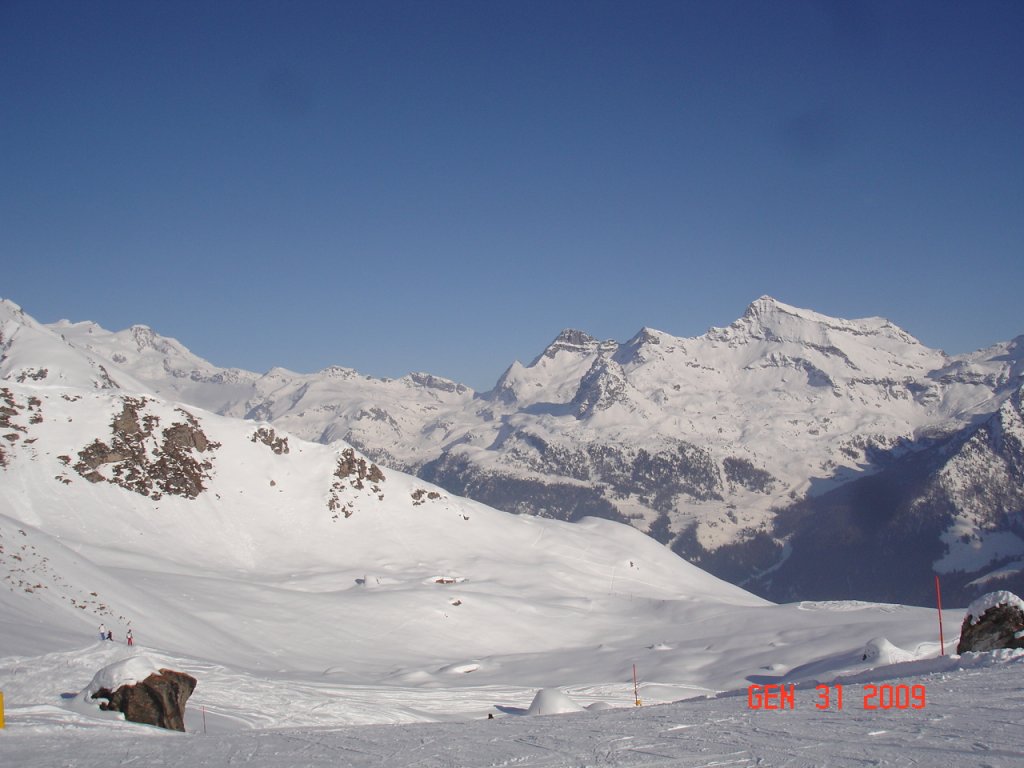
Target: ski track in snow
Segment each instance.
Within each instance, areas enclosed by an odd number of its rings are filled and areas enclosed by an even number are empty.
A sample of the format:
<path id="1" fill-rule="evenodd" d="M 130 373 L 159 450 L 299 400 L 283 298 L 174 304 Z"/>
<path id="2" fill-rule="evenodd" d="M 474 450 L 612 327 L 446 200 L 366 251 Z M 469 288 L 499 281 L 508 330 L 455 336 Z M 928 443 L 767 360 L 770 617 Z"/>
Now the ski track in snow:
<path id="1" fill-rule="evenodd" d="M 480 718 L 479 707 L 484 700 L 522 703 L 533 691 L 506 688 L 423 690 L 298 684 L 288 680 L 252 680 L 250 687 L 238 686 L 245 676 L 211 666 L 198 672 L 204 679 L 189 705 L 186 734 L 83 715 L 57 704 L 8 705 L 7 729 L 0 733 L 0 766 L 94 768 L 112 765 L 275 768 L 286 766 L 348 766 L 352 768 L 588 768 L 624 766 L 701 768 L 715 766 L 1019 766 L 1024 760 L 1024 655 L 1003 653 L 925 660 L 866 671 L 844 686 L 844 709 L 817 710 L 818 693 L 811 685 L 797 688 L 794 709 L 769 711 L 750 708 L 745 690 L 669 704 L 546 716 L 499 715 L 494 721 Z M 63 666 L 72 678 L 77 665 L 75 654 L 53 654 L 1 669 L 22 693 L 44 686 Z M 925 686 L 928 701 L 923 709 L 864 709 L 865 686 L 870 680 Z M 274 727 L 278 723 L 324 707 L 335 710 L 321 719 L 404 718 L 412 706 L 435 710 L 435 717 L 464 719 L 424 723 Z"/>

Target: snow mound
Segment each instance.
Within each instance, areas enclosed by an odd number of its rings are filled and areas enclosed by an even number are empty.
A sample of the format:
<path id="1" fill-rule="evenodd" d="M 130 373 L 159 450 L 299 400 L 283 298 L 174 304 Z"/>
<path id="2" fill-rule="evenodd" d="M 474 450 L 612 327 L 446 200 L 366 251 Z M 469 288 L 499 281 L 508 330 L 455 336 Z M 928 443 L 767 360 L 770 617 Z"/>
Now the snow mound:
<path id="1" fill-rule="evenodd" d="M 152 674 L 159 673 L 160 665 L 152 658 L 144 654 L 139 654 L 127 658 L 104 667 L 95 674 L 91 682 L 82 692 L 90 696 L 102 689 L 113 691 L 122 686 L 135 684 L 144 680 Z"/>
<path id="2" fill-rule="evenodd" d="M 977 624 L 988 609 L 1002 605 L 1008 605 L 1019 609 L 1024 613 L 1024 601 L 1012 592 L 1002 590 L 985 594 L 973 601 L 967 609 L 967 613 L 971 618 L 971 625 Z"/>
<path id="3" fill-rule="evenodd" d="M 892 644 L 888 639 L 881 637 L 872 639 L 867 643 L 863 651 L 863 660 L 873 662 L 879 665 L 895 664 L 915 660 L 915 655 Z"/>
<path id="4" fill-rule="evenodd" d="M 557 689 L 546 688 L 538 691 L 527 711 L 527 715 L 545 715 L 569 713 L 583 711 L 583 707 L 575 703 L 565 694 Z"/>

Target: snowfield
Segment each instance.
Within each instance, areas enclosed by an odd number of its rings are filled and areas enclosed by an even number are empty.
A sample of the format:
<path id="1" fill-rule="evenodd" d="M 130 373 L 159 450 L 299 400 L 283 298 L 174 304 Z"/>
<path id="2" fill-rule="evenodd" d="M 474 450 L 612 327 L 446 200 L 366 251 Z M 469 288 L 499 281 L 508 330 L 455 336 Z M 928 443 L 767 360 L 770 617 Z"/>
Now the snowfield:
<path id="1" fill-rule="evenodd" d="M 530 363 L 513 362 L 490 391 L 476 393 L 461 384 L 423 373 L 382 380 L 339 366 L 302 374 L 275 367 L 265 374 L 221 368 L 143 325 L 112 333 L 91 322 L 33 324 L 30 349 L 11 361 L 11 369 L 38 371 L 73 348 L 92 364 L 66 380 L 93 381 L 109 372 L 120 385 L 226 415 L 262 419 L 310 441 L 343 440 L 365 450 L 381 463 L 419 473 L 433 463 L 431 479 L 456 490 L 470 472 L 462 493 L 511 511 L 535 512 L 523 498 L 526 487 L 558 484 L 563 498 L 550 500 L 543 492 L 531 504 L 550 503 L 554 516 L 570 519 L 565 487 L 604 489 L 605 517 L 615 511 L 643 531 L 661 519 L 677 536 L 691 527 L 698 543 L 709 551 L 742 540 L 798 498 L 814 497 L 883 466 L 886 460 L 924 447 L 926 436 L 957 431 L 996 411 L 1024 381 L 1020 339 L 954 357 L 928 347 L 885 318 L 838 319 L 762 295 L 732 324 L 689 339 L 645 327 L 627 342 L 601 341 L 580 330 L 565 329 Z M 995 557 L 1024 554 L 1024 542 L 1011 531 L 992 536 L 985 524 L 982 507 L 962 513 L 944 541 L 948 549 L 939 572 L 982 568 Z M 669 482 L 654 482 L 648 463 L 672 463 L 677 485 L 670 502 L 652 503 Z M 984 547 L 963 545 L 964 536 L 986 543 Z"/>
<path id="2" fill-rule="evenodd" d="M 279 768 L 283 766 L 387 766 L 391 768 L 458 766 L 541 766 L 548 768 L 596 766 L 1016 766 L 1024 759 L 1022 655 L 1006 651 L 875 668 L 843 682 L 844 708 L 837 709 L 833 684 L 829 709 L 813 685 L 797 686 L 792 710 L 752 709 L 746 690 L 656 706 L 633 707 L 629 685 L 599 692 L 615 709 L 543 716 L 524 715 L 532 690 L 496 687 L 417 690 L 316 685 L 247 677 L 182 659 L 174 665 L 190 667 L 202 678 L 188 709 L 187 735 L 90 716 L 68 708 L 61 684 L 77 685 L 88 667 L 124 650 L 96 644 L 77 652 L 3 661 L 0 674 L 16 702 L 8 708 L 8 728 L 0 733 L 0 764 L 27 767 L 105 768 L 110 765 Z M 923 686 L 927 696 L 924 709 L 868 709 L 871 680 L 878 686 Z M 423 712 L 433 708 L 435 722 L 352 726 L 327 724 L 335 717 L 340 723 L 375 711 L 380 721 L 406 720 L 413 709 Z M 596 693 L 584 687 L 569 687 L 567 697 L 582 703 Z M 497 716 L 492 721 L 481 716 L 485 706 Z"/>
<path id="3" fill-rule="evenodd" d="M 475 766 L 1021 765 L 1024 656 L 1010 652 L 940 657 L 936 612 L 927 608 L 846 600 L 773 604 L 712 576 L 630 526 L 591 517 L 576 523 L 507 514 L 372 462 L 343 442 L 309 443 L 262 422 L 216 415 L 112 382 L 104 366 L 71 352 L 31 323 L 5 325 L 0 394 L 0 678 L 7 724 L 0 734 L 0 766 L 97 768 L 111 766 L 381 766 L 387 768 Z M 187 673 L 199 680 L 186 712 L 186 734 L 132 724 L 98 708 L 87 692 L 163 667 Z M 964 610 L 945 610 L 945 651 L 953 650 Z M 113 642 L 98 640 L 100 623 L 113 633 Z M 41 343 L 14 344 L 36 333 Z M 123 642 L 130 627 L 137 646 Z"/>

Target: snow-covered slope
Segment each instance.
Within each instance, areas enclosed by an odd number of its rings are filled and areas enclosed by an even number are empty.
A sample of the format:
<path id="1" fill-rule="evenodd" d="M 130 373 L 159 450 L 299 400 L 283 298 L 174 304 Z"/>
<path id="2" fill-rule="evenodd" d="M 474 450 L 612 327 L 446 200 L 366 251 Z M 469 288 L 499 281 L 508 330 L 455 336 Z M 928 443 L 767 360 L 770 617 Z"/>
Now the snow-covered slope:
<path id="1" fill-rule="evenodd" d="M 11 617 L 41 616 L 59 639 L 76 629 L 86 637 L 101 620 L 120 636 L 130 625 L 141 642 L 153 637 L 164 649 L 259 666 L 286 652 L 291 666 L 309 670 L 334 669 L 347 680 L 392 678 L 420 683 L 448 670 L 473 670 L 478 681 L 538 653 L 563 654 L 564 680 L 622 661 L 616 648 L 598 648 L 612 636 L 658 660 L 655 642 L 673 642 L 671 627 L 712 622 L 724 612 L 747 611 L 746 625 L 773 606 L 690 565 L 643 533 L 610 521 L 590 518 L 576 525 L 530 516 L 514 516 L 453 495 L 420 479 L 375 464 L 342 442 L 323 444 L 304 441 L 265 423 L 219 416 L 144 393 L 63 386 L 32 380 L 0 385 L 3 450 L 0 460 L 1 562 Z M 52 367 L 57 383 L 89 365 L 89 353 Z M 802 611 L 793 619 L 794 631 L 815 630 Z M 40 641 L 17 631 L 10 634 L 36 651 Z M 719 687 L 715 672 L 705 670 L 693 678 Z"/>
<path id="2" fill-rule="evenodd" d="M 238 369 L 222 369 L 196 356 L 176 340 L 160 336 L 146 326 L 137 325 L 113 334 L 90 322 L 73 323 L 63 320 L 48 326 L 75 347 L 103 360 L 110 369 L 129 371 L 150 390 L 170 400 L 184 402 L 224 415 L 271 422 L 304 439 L 328 443 L 338 439 L 369 448 L 375 459 L 395 468 L 413 467 L 424 461 L 424 448 L 442 439 L 445 422 L 472 405 L 473 393 L 469 388 L 442 378 L 415 372 L 399 379 L 382 379 L 365 376 L 349 368 L 332 366 L 316 373 L 302 374 L 275 367 L 263 375 Z"/>
<path id="3" fill-rule="evenodd" d="M 742 740 L 753 759 L 768 747 L 755 737 L 764 730 L 740 695 L 672 708 L 633 707 L 632 665 L 640 670 L 639 694 L 647 705 L 732 691 L 743 693 L 751 683 L 802 683 L 805 711 L 816 680 L 871 680 L 910 674 L 930 689 L 938 716 L 967 705 L 945 688 L 945 674 L 972 672 L 974 662 L 937 662 L 933 611 L 897 605 L 846 601 L 774 605 L 705 573 L 635 529 L 607 520 L 585 517 L 578 524 L 501 512 L 371 460 L 342 441 L 308 442 L 267 421 L 237 419 L 165 399 L 152 382 L 98 389 L 91 373 L 107 354 L 68 343 L 50 329 L 35 329 L 60 355 L 20 356 L 23 323 L 4 327 L 0 414 L 0 672 L 9 728 L 0 736 L 0 762 L 6 765 L 109 764 L 111 759 L 180 765 L 335 763 L 409 765 L 437 762 L 575 765 L 599 758 L 609 764 L 644 764 L 650 749 L 620 750 L 620 739 L 666 733 L 657 761 L 684 759 L 673 734 L 707 719 L 730 723 L 728 741 Z M 100 717 L 79 694 L 102 667 L 143 653 L 147 665 L 178 668 L 200 679 L 186 721 L 193 735 L 175 745 L 149 730 Z M 576 703 L 626 708 L 625 712 L 570 714 L 599 737 L 568 737 L 544 725 L 544 739 L 562 740 L 563 748 L 538 750 L 536 725 L 497 740 L 494 729 L 467 743 L 465 725 L 389 731 L 338 731 L 340 725 L 458 720 L 494 714 L 513 730 L 539 689 L 557 688 Z M 832 736 L 850 756 L 870 754 L 851 734 L 880 723 L 861 711 Z M 877 651 L 914 660 L 908 672 L 889 672 Z M 696 740 L 703 750 L 720 751 L 721 739 L 706 728 Z M 115 643 L 96 640 L 100 622 L 113 631 Z M 797 753 L 777 740 L 770 740 L 779 759 Z M 899 738 L 922 724 L 902 717 Z M 795 731 L 809 735 L 819 725 L 800 720 Z M 994 679 L 976 683 L 988 692 L 1002 684 Z M 456 740 L 462 757 L 438 745 Z M 121 644 L 130 627 L 139 646 Z M 197 739 L 208 726 L 217 744 Z M 1012 673 L 1017 663 L 1009 656 L 1000 667 Z M 899 755 L 904 746 L 889 746 L 881 755 Z M 43 367 L 47 376 L 20 375 Z"/>
<path id="4" fill-rule="evenodd" d="M 110 362 L 96 355 L 84 354 L 63 337 L 37 322 L 11 301 L 0 299 L 0 380 L 22 382 L 30 381 L 91 389 L 113 389 L 123 385 L 136 391 L 147 391 L 147 387 L 124 371 L 114 368 L 117 373 L 116 379 L 104 364 Z"/>
<path id="5" fill-rule="evenodd" d="M 645 328 L 626 343 L 597 340 L 580 331 L 564 331 L 530 364 L 513 363 L 490 392 L 477 394 L 462 385 L 425 374 L 378 380 L 338 366 L 307 375 L 275 368 L 264 375 L 217 368 L 141 325 L 113 334 L 88 323 L 60 322 L 49 327 L 62 343 L 80 349 L 117 376 L 136 377 L 147 390 L 223 414 L 267 422 L 305 439 L 328 443 L 344 440 L 381 465 L 412 472 L 449 490 L 508 511 L 572 520 L 595 515 L 632 524 L 690 559 L 734 580 L 747 579 L 776 564 L 786 540 L 779 532 L 779 510 L 819 498 L 853 480 L 876 473 L 909 455 L 930 451 L 984 422 L 1020 387 L 1024 370 L 1022 338 L 956 358 L 928 348 L 884 318 L 842 320 L 761 297 L 733 324 L 688 339 Z"/>
<path id="6" fill-rule="evenodd" d="M 397 712 L 410 698 L 408 692 L 242 677 L 201 664 L 200 683 L 186 711 L 187 735 L 160 733 L 151 727 L 89 717 L 50 703 L 49 690 L 78 687 L 96 665 L 111 657 L 96 650 L 21 660 L 0 670 L 19 680 L 17 702 L 8 711 L 8 728 L 0 734 L 0 762 L 25 768 L 73 765 L 77 768 L 105 768 L 113 762 L 193 768 L 311 766 L 415 768 L 453 765 L 475 767 L 510 765 L 538 768 L 599 765 L 611 768 L 796 766 L 917 765 L 942 768 L 1018 766 L 1024 751 L 1020 706 L 1022 657 L 992 653 L 884 666 L 831 685 L 827 704 L 814 686 L 795 689 L 793 709 L 753 709 L 745 691 L 660 706 L 631 707 L 632 688 L 612 710 L 548 716 L 521 716 L 535 692 L 493 688 L 477 691 L 496 718 L 450 722 L 473 691 L 426 690 L 416 703 L 433 707 L 427 723 L 352 725 L 349 719 L 372 710 Z M 569 687 L 568 698 L 577 703 L 593 702 L 593 691 Z M 843 706 L 838 708 L 838 685 L 843 685 Z M 890 705 L 900 695 L 903 709 Z M 184 659 L 166 659 L 174 667 Z M 890 707 L 878 706 L 883 695 Z"/>
<path id="7" fill-rule="evenodd" d="M 294 625 L 291 659 L 321 669 L 325 659 L 361 657 L 360 668 L 348 674 L 379 674 L 408 652 L 406 631 L 416 635 L 422 662 L 449 663 L 471 657 L 587 644 L 626 621 L 628 603 L 710 599 L 715 604 L 762 606 L 762 601 L 696 569 L 639 532 L 607 521 L 591 520 L 581 525 L 513 516 L 449 494 L 418 479 L 376 466 L 343 444 L 310 444 L 261 424 L 218 416 L 134 394 L 12 384 L 0 389 L 6 424 L 0 502 L 7 583 L 27 599 L 124 630 L 131 622 L 139 636 L 159 637 L 166 647 L 195 650 L 186 637 L 214 635 L 208 642 L 234 657 L 264 658 L 261 611 L 270 605 Z M 211 591 L 210 582 L 223 594 L 213 617 L 192 609 L 192 593 Z M 146 609 L 148 571 L 164 571 L 160 610 Z M 83 558 L 83 568 L 101 567 L 104 575 L 71 578 L 73 555 Z M 522 621 L 522 615 L 546 616 L 542 626 Z M 598 616 L 590 627 L 578 620 L 592 613 Z M 219 621 L 231 613 L 230 629 Z"/>
<path id="8" fill-rule="evenodd" d="M 896 458 L 879 471 L 787 508 L 777 517 L 772 533 L 786 545 L 767 556 L 766 563 L 779 554 L 781 561 L 757 577 L 756 590 L 784 599 L 789 596 L 820 598 L 855 588 L 862 597 L 878 600 L 898 599 L 923 605 L 933 598 L 931 573 L 942 575 L 947 596 L 965 604 L 980 593 L 998 589 L 1024 590 L 1024 533 L 1021 516 L 1024 505 L 1024 388 L 1019 388 L 989 418 L 925 449 Z M 739 548 L 725 547 L 721 553 L 740 556 Z"/>

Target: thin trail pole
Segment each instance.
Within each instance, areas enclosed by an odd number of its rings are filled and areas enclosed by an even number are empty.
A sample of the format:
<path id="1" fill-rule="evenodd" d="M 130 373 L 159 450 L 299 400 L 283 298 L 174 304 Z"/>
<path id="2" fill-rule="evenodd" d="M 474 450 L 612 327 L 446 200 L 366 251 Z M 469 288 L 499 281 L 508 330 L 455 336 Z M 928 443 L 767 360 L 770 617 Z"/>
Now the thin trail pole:
<path id="1" fill-rule="evenodd" d="M 939 576 L 936 573 L 935 578 L 935 584 L 937 599 L 940 647 L 940 656 L 944 656 L 944 642 L 943 633 L 942 610 L 941 593 Z"/>
<path id="2" fill-rule="evenodd" d="M 642 703 L 639 697 L 638 692 L 637 674 L 636 669 L 636 665 L 634 662 L 633 667 L 634 695 L 635 699 L 635 706 L 642 706 Z"/>

